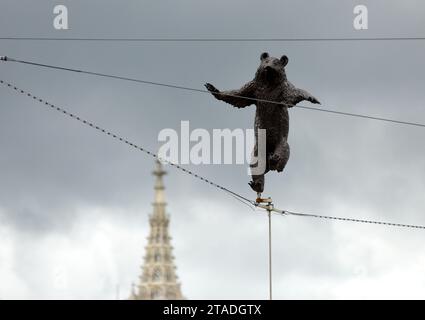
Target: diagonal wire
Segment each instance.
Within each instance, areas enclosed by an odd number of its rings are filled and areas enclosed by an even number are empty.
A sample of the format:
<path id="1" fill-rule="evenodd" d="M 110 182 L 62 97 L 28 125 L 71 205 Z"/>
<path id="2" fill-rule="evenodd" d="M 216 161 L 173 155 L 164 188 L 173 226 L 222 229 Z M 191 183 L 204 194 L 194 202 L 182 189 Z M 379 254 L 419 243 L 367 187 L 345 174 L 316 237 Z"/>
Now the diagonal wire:
<path id="1" fill-rule="evenodd" d="M 359 223 L 373 224 L 398 227 L 418 229 L 425 229 L 425 226 L 387 222 L 381 221 L 329 216 L 305 213 L 295 212 L 277 209 L 272 206 L 266 206 L 251 200 L 235 192 L 197 174 L 184 168 L 179 165 L 159 157 L 154 153 L 144 148 L 133 143 L 118 135 L 111 132 L 64 109 L 46 101 L 5 81 L 0 79 L 0 84 L 12 89 L 19 93 L 31 98 L 35 101 L 39 102 L 52 109 L 70 117 L 96 130 L 132 147 L 172 166 L 216 188 L 225 192 L 247 205 L 254 206 L 254 209 L 259 208 L 282 215 L 288 215 L 300 217 L 305 217 L 352 222 Z"/>
<path id="2" fill-rule="evenodd" d="M 165 87 L 187 91 L 212 94 L 207 90 L 178 85 L 170 84 L 139 79 L 102 73 L 83 70 L 70 68 L 51 65 L 28 61 L 16 59 L 4 56 L 0 56 L 0 60 L 13 62 L 40 67 L 65 71 L 86 74 L 95 76 L 127 81 L 150 85 Z M 318 108 L 288 104 L 287 103 L 255 98 L 229 94 L 222 94 L 224 95 L 237 98 L 242 98 L 248 100 L 281 105 L 289 107 L 296 107 L 302 109 L 327 113 L 338 115 L 367 119 L 391 123 L 425 128 L 425 123 L 413 122 L 381 117 L 355 113 L 346 112 L 323 108 Z"/>
<path id="3" fill-rule="evenodd" d="M 242 201 L 246 204 L 251 203 L 253 206 L 255 202 L 235 192 L 191 171 L 186 169 L 181 166 L 177 164 L 167 160 L 160 157 L 156 154 L 140 146 L 133 143 L 119 135 L 114 133 L 99 126 L 89 121 L 82 118 L 75 114 L 68 111 L 63 108 L 59 107 L 44 100 L 3 80 L 0 80 L 0 84 L 2 84 L 38 102 L 43 104 L 48 107 L 84 124 L 96 130 L 130 146 L 150 156 L 168 164 L 182 171 L 187 174 L 192 176 L 216 188 L 228 193 L 232 196 Z"/>
<path id="4" fill-rule="evenodd" d="M 285 210 L 273 209 L 273 211 L 282 215 L 288 215 L 300 217 L 305 217 L 322 219 L 333 220 L 352 222 L 358 223 L 371 224 L 382 225 L 394 227 L 410 228 L 417 229 L 425 229 L 425 226 L 419 225 L 405 224 L 388 222 L 375 220 L 358 219 L 342 217 L 330 216 L 314 214 L 295 212 Z"/>

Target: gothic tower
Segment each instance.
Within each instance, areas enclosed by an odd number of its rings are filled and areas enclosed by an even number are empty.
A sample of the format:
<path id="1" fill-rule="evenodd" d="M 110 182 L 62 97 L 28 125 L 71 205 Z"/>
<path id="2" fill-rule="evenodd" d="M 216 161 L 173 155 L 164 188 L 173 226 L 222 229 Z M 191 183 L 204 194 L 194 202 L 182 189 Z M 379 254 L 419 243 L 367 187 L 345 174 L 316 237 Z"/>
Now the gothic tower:
<path id="1" fill-rule="evenodd" d="M 137 288 L 133 285 L 130 299 L 135 300 L 158 300 L 162 299 L 173 300 L 177 300 L 184 299 L 176 273 L 176 268 L 174 264 L 174 257 L 172 254 L 173 247 L 171 245 L 168 229 L 170 221 L 165 209 L 166 205 L 164 191 L 163 177 L 166 173 L 163 169 L 161 163 L 157 160 L 155 169 L 153 173 L 155 177 L 155 193 L 153 207 L 153 212 L 150 216 L 150 232 L 146 249 L 142 271 Z"/>

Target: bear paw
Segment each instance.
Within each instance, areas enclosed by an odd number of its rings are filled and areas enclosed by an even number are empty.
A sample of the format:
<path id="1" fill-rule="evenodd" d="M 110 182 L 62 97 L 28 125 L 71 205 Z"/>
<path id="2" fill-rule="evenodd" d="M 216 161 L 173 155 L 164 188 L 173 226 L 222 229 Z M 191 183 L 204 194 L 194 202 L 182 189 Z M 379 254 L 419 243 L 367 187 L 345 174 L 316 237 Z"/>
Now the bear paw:
<path id="1" fill-rule="evenodd" d="M 220 92 L 216 87 L 209 83 L 206 83 L 205 86 L 208 91 L 214 94 L 215 93 L 220 93 Z"/>
<path id="2" fill-rule="evenodd" d="M 282 157 L 278 154 L 274 154 L 269 157 L 269 166 L 270 170 L 277 170 L 278 165 L 281 161 L 282 163 Z"/>
<path id="3" fill-rule="evenodd" d="M 308 101 L 314 104 L 321 104 L 315 97 L 311 96 L 312 97 L 309 97 Z"/>
<path id="4" fill-rule="evenodd" d="M 281 161 L 279 161 L 276 167 L 276 171 L 278 172 L 282 172 L 286 164 L 286 160 L 285 162 L 283 158 Z"/>
<path id="5" fill-rule="evenodd" d="M 251 181 L 248 183 L 253 190 L 258 193 L 262 193 L 264 190 L 264 183 L 263 183 L 259 181 Z"/>

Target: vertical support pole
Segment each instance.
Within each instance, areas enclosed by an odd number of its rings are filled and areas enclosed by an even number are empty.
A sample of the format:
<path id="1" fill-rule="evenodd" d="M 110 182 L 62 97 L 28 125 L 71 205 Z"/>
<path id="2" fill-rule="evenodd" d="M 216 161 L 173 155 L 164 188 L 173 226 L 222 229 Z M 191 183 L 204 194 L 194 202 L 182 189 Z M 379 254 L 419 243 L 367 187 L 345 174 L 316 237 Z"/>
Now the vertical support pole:
<path id="1" fill-rule="evenodd" d="M 272 272 L 272 225 L 271 218 L 272 212 L 274 208 L 271 197 L 265 198 L 261 198 L 261 194 L 257 192 L 257 197 L 256 202 L 260 207 L 268 211 L 268 236 L 269 234 L 268 241 L 268 253 L 269 257 L 268 261 L 269 265 L 269 299 L 271 300 L 273 299 Z M 261 204 L 265 203 L 268 205 L 263 205 Z"/>
<path id="2" fill-rule="evenodd" d="M 272 300 L 272 232 L 271 215 L 271 211 L 272 210 L 268 209 L 268 213 L 269 231 L 269 255 L 269 299 Z"/>

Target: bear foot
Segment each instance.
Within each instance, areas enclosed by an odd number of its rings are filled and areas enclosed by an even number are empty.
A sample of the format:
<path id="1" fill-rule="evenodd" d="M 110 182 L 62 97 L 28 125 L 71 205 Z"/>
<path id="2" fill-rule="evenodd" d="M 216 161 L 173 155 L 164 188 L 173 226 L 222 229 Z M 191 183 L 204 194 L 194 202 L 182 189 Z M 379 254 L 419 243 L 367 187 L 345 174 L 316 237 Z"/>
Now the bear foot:
<path id="1" fill-rule="evenodd" d="M 283 157 L 277 164 L 276 168 L 277 172 L 282 172 L 284 169 L 286 165 L 287 161 L 287 159 L 283 159 Z"/>
<path id="2" fill-rule="evenodd" d="M 274 154 L 269 157 L 269 166 L 270 170 L 278 170 L 279 164 L 282 163 L 282 157 L 278 154 Z"/>
<path id="3" fill-rule="evenodd" d="M 258 193 L 262 193 L 264 190 L 264 182 L 256 181 L 251 181 L 247 184 L 249 184 L 253 191 L 257 192 Z"/>

